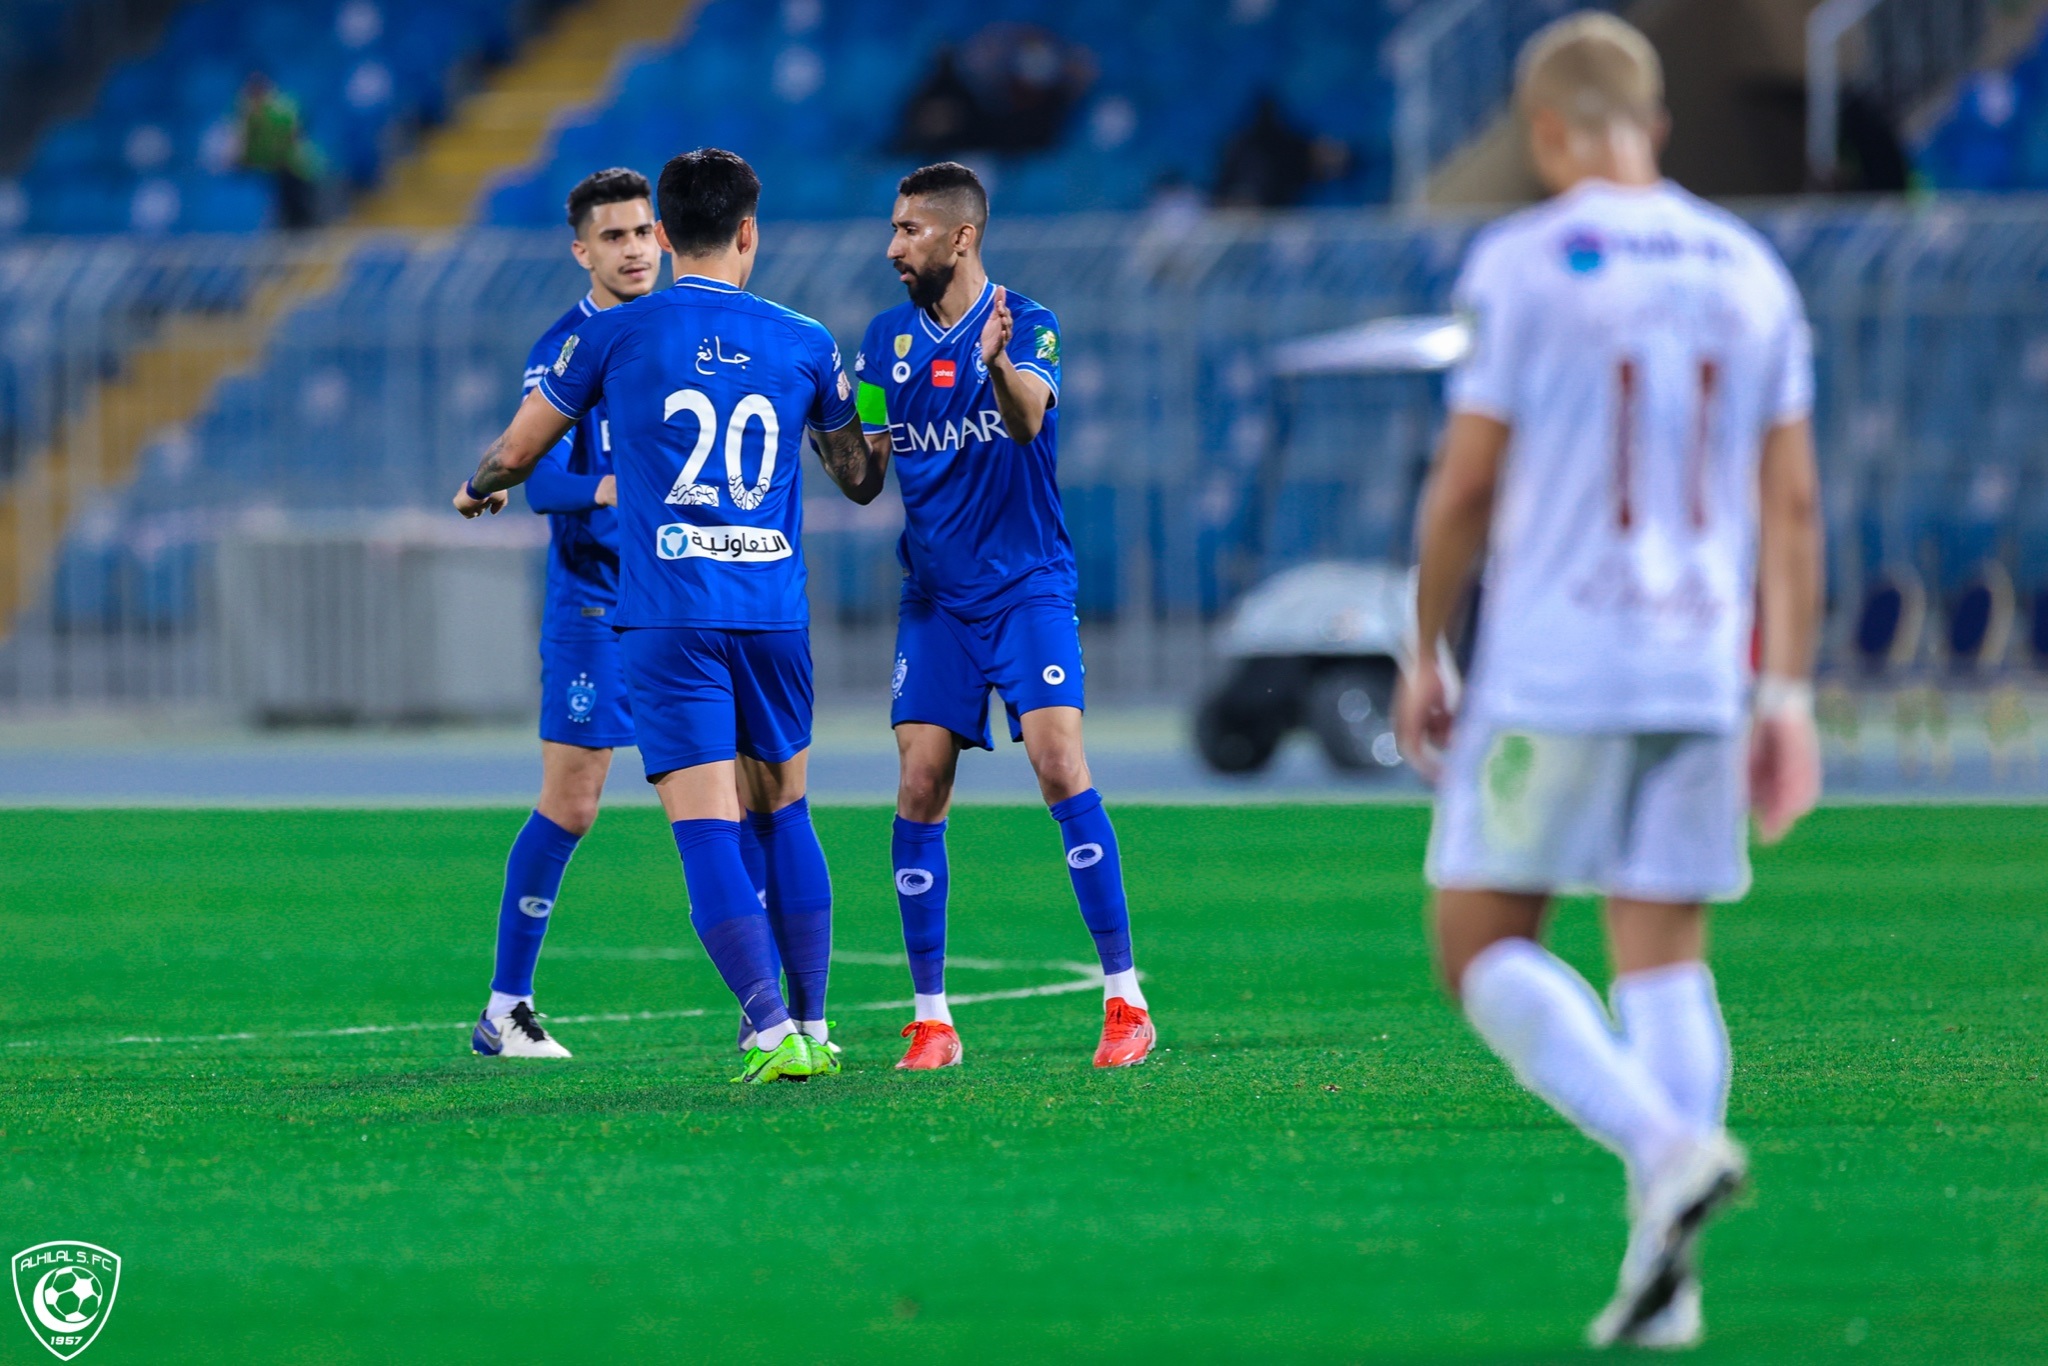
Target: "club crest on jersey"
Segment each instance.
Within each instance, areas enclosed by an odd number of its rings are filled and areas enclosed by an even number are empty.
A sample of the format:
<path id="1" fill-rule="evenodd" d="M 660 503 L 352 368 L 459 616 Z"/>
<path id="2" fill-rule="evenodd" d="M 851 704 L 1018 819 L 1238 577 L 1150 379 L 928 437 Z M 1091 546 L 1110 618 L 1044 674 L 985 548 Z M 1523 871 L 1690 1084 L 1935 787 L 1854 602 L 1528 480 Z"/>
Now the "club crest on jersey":
<path id="1" fill-rule="evenodd" d="M 955 387 L 957 372 L 956 362 L 948 359 L 936 359 L 932 362 L 930 374 L 932 387 L 943 388 Z"/>
<path id="2" fill-rule="evenodd" d="M 1566 265 L 1576 274 L 1589 274 L 1598 270 L 1604 262 L 1605 246 L 1601 238 L 1593 232 L 1582 229 L 1570 234 L 1563 243 Z"/>
<path id="3" fill-rule="evenodd" d="M 894 353 L 898 359 L 906 359 L 914 340 L 910 334 L 899 334 L 894 339 Z"/>
<path id="4" fill-rule="evenodd" d="M 1059 364 L 1059 340 L 1057 332 L 1049 326 L 1039 326 L 1034 329 L 1034 354 L 1036 359 L 1052 364 Z"/>
<path id="5" fill-rule="evenodd" d="M 564 342 L 556 360 L 552 367 L 553 373 L 558 377 L 563 376 L 580 339 L 577 334 L 571 334 Z"/>
<path id="6" fill-rule="evenodd" d="M 569 683 L 566 692 L 567 705 L 572 722 L 587 723 L 594 712 L 597 699 L 597 688 L 586 673 L 581 673 Z"/>
<path id="7" fill-rule="evenodd" d="M 35 1338 L 59 1360 L 70 1361 L 91 1345 L 105 1325 L 114 1302 L 120 1281 L 121 1257 L 99 1246 L 75 1241 L 65 1240 L 41 1243 L 13 1255 L 10 1265 L 18 1306 Z"/>

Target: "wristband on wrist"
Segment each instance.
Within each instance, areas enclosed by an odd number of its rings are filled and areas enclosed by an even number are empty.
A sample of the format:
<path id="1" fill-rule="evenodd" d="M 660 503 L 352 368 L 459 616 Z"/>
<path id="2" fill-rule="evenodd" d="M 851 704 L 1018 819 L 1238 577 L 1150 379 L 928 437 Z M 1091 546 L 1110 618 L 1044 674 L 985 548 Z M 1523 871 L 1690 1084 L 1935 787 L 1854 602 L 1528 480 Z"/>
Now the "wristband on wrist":
<path id="1" fill-rule="evenodd" d="M 1810 680 L 1763 673 L 1757 680 L 1752 704 L 1756 715 L 1771 717 L 1812 717 L 1814 705 L 1814 689 Z"/>
<path id="2" fill-rule="evenodd" d="M 488 496 L 479 492 L 474 488 L 473 479 L 465 479 L 465 494 L 474 501 L 481 502 L 485 501 Z"/>

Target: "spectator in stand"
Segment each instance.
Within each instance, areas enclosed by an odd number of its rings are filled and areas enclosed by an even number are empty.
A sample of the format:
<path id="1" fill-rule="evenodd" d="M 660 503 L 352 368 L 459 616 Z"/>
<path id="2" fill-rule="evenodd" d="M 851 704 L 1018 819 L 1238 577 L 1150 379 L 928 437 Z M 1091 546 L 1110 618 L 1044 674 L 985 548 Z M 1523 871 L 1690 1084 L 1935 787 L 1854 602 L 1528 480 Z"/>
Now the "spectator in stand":
<path id="1" fill-rule="evenodd" d="M 1036 25 L 1005 22 L 985 26 L 958 52 L 943 46 L 934 56 L 932 68 L 907 102 L 891 151 L 933 157 L 973 150 L 1013 154 L 1043 151 L 1057 144 L 1073 111 L 1095 79 L 1096 67 L 1089 52 Z"/>
<path id="2" fill-rule="evenodd" d="M 970 38 L 961 52 L 961 65 L 988 120 L 992 140 L 984 144 L 991 151 L 1015 154 L 1048 150 L 1057 144 L 1072 113 L 1097 77 L 1093 54 L 1038 25 L 1003 22 L 990 24 Z"/>
<path id="3" fill-rule="evenodd" d="M 1259 96 L 1249 121 L 1225 143 L 1214 187 L 1214 202 L 1221 207 L 1283 208 L 1299 204 L 1313 185 L 1345 179 L 1354 168 L 1355 158 L 1350 146 L 1335 138 L 1314 136 L 1292 124 L 1276 97 L 1269 93 Z"/>
<path id="4" fill-rule="evenodd" d="M 891 151 L 922 157 L 940 157 L 953 152 L 984 146 L 986 136 L 982 111 L 971 87 L 960 72 L 955 52 L 950 46 L 942 46 L 934 56 L 932 69 L 907 102 Z"/>
<path id="5" fill-rule="evenodd" d="M 318 148 L 306 137 L 296 102 L 259 72 L 249 77 L 242 90 L 239 111 L 241 149 L 238 162 L 245 168 L 271 175 L 275 184 L 277 225 L 289 231 L 315 227 L 319 219 L 319 192 L 322 164 Z"/>

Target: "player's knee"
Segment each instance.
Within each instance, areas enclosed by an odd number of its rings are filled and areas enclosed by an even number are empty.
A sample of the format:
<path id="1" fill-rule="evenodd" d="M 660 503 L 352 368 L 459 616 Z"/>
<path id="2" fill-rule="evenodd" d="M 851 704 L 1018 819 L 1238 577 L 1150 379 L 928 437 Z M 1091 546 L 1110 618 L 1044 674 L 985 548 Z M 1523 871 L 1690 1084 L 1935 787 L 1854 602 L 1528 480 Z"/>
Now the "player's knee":
<path id="1" fill-rule="evenodd" d="M 599 800 L 594 796 L 578 796 L 550 802 L 547 809 L 542 812 L 555 824 L 570 834 L 580 838 L 588 833 L 595 823 L 599 813 Z"/>
<path id="2" fill-rule="evenodd" d="M 937 770 L 907 766 L 902 773 L 899 786 L 899 811 L 905 818 L 923 823 L 934 823 L 944 818 L 950 802 L 952 784 L 946 776 Z"/>
<path id="3" fill-rule="evenodd" d="M 1085 757 L 1079 746 L 1054 746 L 1031 757 L 1042 790 L 1048 801 L 1059 801 L 1086 791 L 1091 784 Z"/>

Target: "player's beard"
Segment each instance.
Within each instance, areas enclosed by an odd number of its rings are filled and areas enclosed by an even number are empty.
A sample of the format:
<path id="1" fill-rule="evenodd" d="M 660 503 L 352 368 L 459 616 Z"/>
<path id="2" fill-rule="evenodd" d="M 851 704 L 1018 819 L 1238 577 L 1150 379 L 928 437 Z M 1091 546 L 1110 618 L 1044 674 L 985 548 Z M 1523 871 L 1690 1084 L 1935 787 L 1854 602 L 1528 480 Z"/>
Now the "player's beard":
<path id="1" fill-rule="evenodd" d="M 942 299 L 954 276 L 956 267 L 950 263 L 942 265 L 932 265 L 922 270 L 912 269 L 910 278 L 904 282 L 911 302 L 921 309 L 932 309 Z"/>

